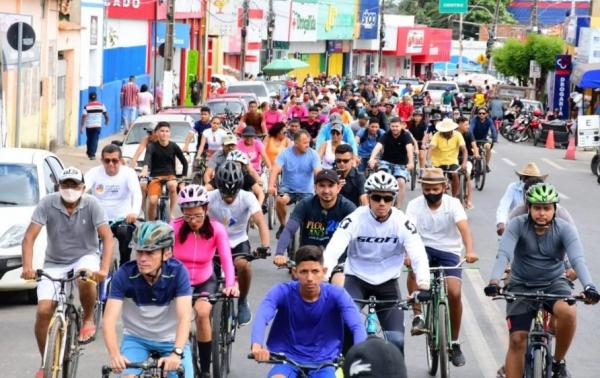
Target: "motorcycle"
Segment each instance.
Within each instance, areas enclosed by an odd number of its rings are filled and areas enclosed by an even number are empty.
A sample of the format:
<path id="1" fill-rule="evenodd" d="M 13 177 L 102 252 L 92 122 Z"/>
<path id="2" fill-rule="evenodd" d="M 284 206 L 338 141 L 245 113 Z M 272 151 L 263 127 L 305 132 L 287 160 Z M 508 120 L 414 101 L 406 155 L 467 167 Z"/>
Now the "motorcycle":
<path id="1" fill-rule="evenodd" d="M 516 143 L 524 142 L 530 139 L 534 139 L 534 134 L 540 127 L 541 123 L 540 119 L 536 116 L 531 114 L 523 114 L 516 119 L 508 135 L 508 139 Z"/>

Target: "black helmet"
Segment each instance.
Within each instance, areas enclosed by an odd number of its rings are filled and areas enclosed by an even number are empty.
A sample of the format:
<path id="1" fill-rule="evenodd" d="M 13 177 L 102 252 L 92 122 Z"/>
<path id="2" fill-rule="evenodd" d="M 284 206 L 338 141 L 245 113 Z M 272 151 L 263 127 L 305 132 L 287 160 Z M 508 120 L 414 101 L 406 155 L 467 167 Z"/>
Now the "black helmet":
<path id="1" fill-rule="evenodd" d="M 225 161 L 218 169 L 216 173 L 215 181 L 217 189 L 223 194 L 230 195 L 236 195 L 242 187 L 244 179 L 242 169 L 233 161 Z"/>
<path id="2" fill-rule="evenodd" d="M 441 121 L 442 117 L 440 113 L 435 113 L 432 117 L 432 118 L 434 121 L 438 120 L 436 121 Z"/>

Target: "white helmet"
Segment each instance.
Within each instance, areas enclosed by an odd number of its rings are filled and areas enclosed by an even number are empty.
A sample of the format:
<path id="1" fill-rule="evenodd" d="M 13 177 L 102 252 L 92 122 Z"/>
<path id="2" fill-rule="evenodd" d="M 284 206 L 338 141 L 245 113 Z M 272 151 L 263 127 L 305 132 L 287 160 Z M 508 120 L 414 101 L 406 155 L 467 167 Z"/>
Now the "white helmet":
<path id="1" fill-rule="evenodd" d="M 384 171 L 379 171 L 370 175 L 367 179 L 365 183 L 365 191 L 368 192 L 376 191 L 379 192 L 388 192 L 396 194 L 398 192 L 399 188 L 396 178 L 392 175 Z"/>
<path id="2" fill-rule="evenodd" d="M 241 151 L 237 150 L 232 150 L 234 151 L 229 152 L 227 156 L 226 161 L 230 161 L 239 162 L 244 165 L 246 165 L 250 164 L 250 161 L 248 155 Z"/>

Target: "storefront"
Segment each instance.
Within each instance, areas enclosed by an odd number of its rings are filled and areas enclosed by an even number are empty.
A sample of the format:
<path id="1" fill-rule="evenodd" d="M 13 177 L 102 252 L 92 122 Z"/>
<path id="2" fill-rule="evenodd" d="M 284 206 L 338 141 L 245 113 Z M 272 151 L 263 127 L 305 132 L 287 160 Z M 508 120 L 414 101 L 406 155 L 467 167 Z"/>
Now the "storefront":
<path id="1" fill-rule="evenodd" d="M 352 50 L 350 42 L 355 38 L 356 4 L 347 2 L 345 4 L 334 0 L 321 0 L 318 7 L 317 40 L 322 41 L 327 41 L 324 59 L 326 63 L 325 72 L 329 75 L 336 75 L 340 76 L 347 75 L 350 69 L 350 62 Z"/>

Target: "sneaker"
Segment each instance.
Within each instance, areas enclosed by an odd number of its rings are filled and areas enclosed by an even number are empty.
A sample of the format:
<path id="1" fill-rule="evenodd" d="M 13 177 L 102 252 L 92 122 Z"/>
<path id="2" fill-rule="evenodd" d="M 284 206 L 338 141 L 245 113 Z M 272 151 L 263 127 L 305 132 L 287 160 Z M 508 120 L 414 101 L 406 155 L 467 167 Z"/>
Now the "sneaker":
<path id="1" fill-rule="evenodd" d="M 490 173 L 491 171 L 490 167 L 486 165 L 486 173 Z"/>
<path id="2" fill-rule="evenodd" d="M 238 321 L 238 326 L 241 327 L 250 323 L 252 319 L 252 313 L 249 304 L 245 301 L 243 302 L 239 302 L 238 305 L 238 313 L 237 317 Z"/>
<path id="3" fill-rule="evenodd" d="M 279 239 L 281 234 L 284 229 L 284 226 L 282 225 L 280 225 L 276 233 L 276 239 Z"/>
<path id="4" fill-rule="evenodd" d="M 570 378 L 571 376 L 568 371 L 566 367 L 566 364 L 564 360 L 563 360 L 559 362 L 553 361 L 552 366 L 552 378 Z"/>
<path id="5" fill-rule="evenodd" d="M 412 322 L 411 333 L 412 336 L 420 335 L 426 332 L 425 326 L 426 327 L 425 321 L 422 315 L 415 315 Z"/>
<path id="6" fill-rule="evenodd" d="M 95 160 L 95 156 L 88 156 L 89 160 Z"/>
<path id="7" fill-rule="evenodd" d="M 464 366 L 466 362 L 463 354 L 460 348 L 460 344 L 458 343 L 453 343 L 452 346 L 451 356 L 450 358 L 453 365 L 457 367 Z"/>

